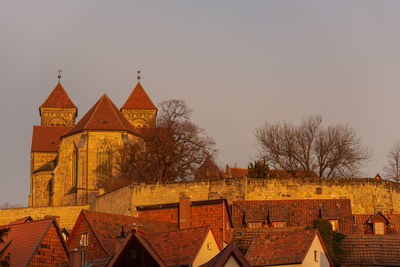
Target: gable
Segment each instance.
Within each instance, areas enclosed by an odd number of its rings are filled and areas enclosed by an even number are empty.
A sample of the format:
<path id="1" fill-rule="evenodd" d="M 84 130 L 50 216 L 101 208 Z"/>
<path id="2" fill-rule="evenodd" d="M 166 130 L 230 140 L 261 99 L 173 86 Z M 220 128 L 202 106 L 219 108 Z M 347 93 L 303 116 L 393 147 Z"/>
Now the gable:
<path id="1" fill-rule="evenodd" d="M 193 263 L 193 266 L 198 266 L 205 263 L 209 261 L 214 257 L 220 252 L 220 249 L 214 236 L 211 230 L 212 229 L 210 229 L 198 253 Z"/>

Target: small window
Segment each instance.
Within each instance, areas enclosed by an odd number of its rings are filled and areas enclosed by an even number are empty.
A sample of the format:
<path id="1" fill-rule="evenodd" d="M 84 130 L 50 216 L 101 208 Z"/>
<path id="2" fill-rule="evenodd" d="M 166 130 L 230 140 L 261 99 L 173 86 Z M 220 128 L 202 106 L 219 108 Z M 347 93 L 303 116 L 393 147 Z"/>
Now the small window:
<path id="1" fill-rule="evenodd" d="M 282 221 L 280 222 L 273 222 L 272 225 L 273 228 L 284 228 L 286 226 L 286 222 Z"/>
<path id="2" fill-rule="evenodd" d="M 261 228 L 261 222 L 252 222 L 254 223 L 249 223 L 247 224 L 248 228 L 253 229 Z"/>
<path id="3" fill-rule="evenodd" d="M 83 233 L 81 236 L 80 242 L 80 246 L 83 247 L 87 247 L 88 245 L 88 233 Z"/>
<path id="4" fill-rule="evenodd" d="M 212 250 L 212 243 L 210 242 L 207 243 L 207 248 L 208 250 Z"/>
<path id="5" fill-rule="evenodd" d="M 314 260 L 315 262 L 319 262 L 319 251 L 314 250 Z"/>
<path id="6" fill-rule="evenodd" d="M 379 235 L 384 235 L 384 223 L 382 222 L 377 222 L 373 224 L 374 228 L 374 234 Z"/>
<path id="7" fill-rule="evenodd" d="M 329 222 L 330 222 L 332 226 L 332 230 L 334 231 L 338 231 L 338 220 L 329 220 Z"/>

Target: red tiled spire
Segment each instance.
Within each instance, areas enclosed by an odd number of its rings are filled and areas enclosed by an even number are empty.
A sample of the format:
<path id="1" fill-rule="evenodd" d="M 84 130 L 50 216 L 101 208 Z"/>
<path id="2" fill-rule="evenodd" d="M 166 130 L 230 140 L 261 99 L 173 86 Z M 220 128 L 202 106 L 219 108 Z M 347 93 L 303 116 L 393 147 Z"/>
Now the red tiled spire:
<path id="1" fill-rule="evenodd" d="M 96 103 L 79 121 L 71 130 L 67 132 L 64 136 L 66 136 L 85 130 L 118 130 L 127 131 L 133 134 L 138 135 L 137 131 L 133 127 L 129 122 L 118 109 L 115 105 L 105 93 Z"/>
<path id="2" fill-rule="evenodd" d="M 48 97 L 45 101 L 40 107 L 41 108 L 76 108 L 76 107 L 64 89 L 60 82 L 58 82 L 56 86 Z"/>
<path id="3" fill-rule="evenodd" d="M 157 108 L 150 99 L 140 83 L 139 81 L 136 86 L 130 95 L 125 103 L 121 108 L 121 110 L 124 109 L 157 109 Z"/>

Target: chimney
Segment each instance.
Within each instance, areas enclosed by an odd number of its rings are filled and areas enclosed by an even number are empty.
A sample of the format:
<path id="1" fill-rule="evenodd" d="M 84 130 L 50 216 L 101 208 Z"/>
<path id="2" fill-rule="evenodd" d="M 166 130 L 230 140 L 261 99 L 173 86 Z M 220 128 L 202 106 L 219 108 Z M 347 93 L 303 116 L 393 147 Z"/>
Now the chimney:
<path id="1" fill-rule="evenodd" d="M 190 198 L 188 197 L 181 197 L 179 200 L 179 212 L 178 210 L 179 216 L 179 228 L 182 229 L 189 228 L 191 225 L 190 215 L 191 211 L 191 205 Z"/>

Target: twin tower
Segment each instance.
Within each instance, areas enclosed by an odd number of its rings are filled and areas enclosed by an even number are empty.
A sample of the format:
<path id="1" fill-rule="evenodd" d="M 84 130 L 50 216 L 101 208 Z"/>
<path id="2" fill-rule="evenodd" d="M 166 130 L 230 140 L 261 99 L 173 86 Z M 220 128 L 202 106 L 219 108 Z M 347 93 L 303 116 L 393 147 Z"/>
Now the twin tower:
<path id="1" fill-rule="evenodd" d="M 156 125 L 157 109 L 139 82 L 133 90 L 125 103 L 119 110 L 105 93 L 76 124 L 75 122 L 78 111 L 77 106 L 73 103 L 60 82 L 58 83 L 39 109 L 41 118 L 41 126 L 33 126 L 33 131 L 31 151 L 31 169 L 29 207 L 77 205 L 84 205 L 90 203 L 98 194 L 97 181 L 99 165 L 112 167 L 113 151 L 127 141 L 139 141 L 152 131 L 157 130 Z"/>

